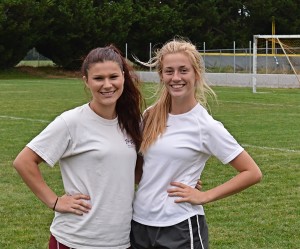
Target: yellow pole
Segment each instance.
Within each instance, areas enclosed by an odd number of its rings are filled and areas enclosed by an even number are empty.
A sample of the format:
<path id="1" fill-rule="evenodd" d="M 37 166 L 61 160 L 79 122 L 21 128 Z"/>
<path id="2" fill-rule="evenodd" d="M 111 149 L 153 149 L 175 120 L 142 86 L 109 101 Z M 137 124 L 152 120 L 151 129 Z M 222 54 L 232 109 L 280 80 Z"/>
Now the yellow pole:
<path id="1" fill-rule="evenodd" d="M 272 16 L 272 36 L 276 35 L 275 34 L 275 18 L 276 17 Z M 275 38 L 272 37 L 272 55 L 276 54 L 275 53 Z"/>

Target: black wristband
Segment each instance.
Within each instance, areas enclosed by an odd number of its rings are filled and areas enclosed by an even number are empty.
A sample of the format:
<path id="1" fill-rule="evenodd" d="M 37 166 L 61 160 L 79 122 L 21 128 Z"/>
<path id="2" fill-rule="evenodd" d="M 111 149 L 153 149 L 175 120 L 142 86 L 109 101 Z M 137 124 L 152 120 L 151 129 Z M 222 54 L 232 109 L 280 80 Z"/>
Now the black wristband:
<path id="1" fill-rule="evenodd" d="M 58 196 L 53 207 L 53 211 L 55 211 L 56 203 L 57 205 L 58 199 L 59 198 Z"/>

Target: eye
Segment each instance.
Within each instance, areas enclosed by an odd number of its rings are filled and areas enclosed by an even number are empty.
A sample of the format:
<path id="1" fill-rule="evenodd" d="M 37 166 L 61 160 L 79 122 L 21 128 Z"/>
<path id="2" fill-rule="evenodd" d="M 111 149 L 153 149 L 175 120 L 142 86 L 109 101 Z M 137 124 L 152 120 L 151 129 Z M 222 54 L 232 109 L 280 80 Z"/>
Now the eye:
<path id="1" fill-rule="evenodd" d="M 164 73 L 168 75 L 169 75 L 173 74 L 173 70 L 169 69 L 165 69 L 167 70 L 164 70 Z"/>
<path id="2" fill-rule="evenodd" d="M 93 77 L 94 80 L 99 81 L 103 80 L 103 77 L 99 76 L 95 76 L 97 77 Z"/>
<path id="3" fill-rule="evenodd" d="M 120 76 L 116 75 L 113 75 L 109 78 L 113 79 L 113 80 L 118 78 Z"/>
<path id="4" fill-rule="evenodd" d="M 187 73 L 188 73 L 188 69 L 186 68 L 182 68 L 181 67 L 180 72 L 184 74 Z"/>

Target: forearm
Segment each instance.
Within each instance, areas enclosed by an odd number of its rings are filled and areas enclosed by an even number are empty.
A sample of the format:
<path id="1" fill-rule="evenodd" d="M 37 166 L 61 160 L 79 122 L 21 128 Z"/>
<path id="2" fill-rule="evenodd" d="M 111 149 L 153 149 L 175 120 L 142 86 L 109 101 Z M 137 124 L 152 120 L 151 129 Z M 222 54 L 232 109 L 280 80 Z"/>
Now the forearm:
<path id="1" fill-rule="evenodd" d="M 25 183 L 38 198 L 50 208 L 54 206 L 57 196 L 50 188 L 46 183 L 43 178 L 38 165 L 42 161 L 36 157 L 38 156 L 31 154 L 35 152 L 30 151 L 30 149 L 26 148 L 18 155 L 13 164 L 14 167 L 21 177 Z"/>
<path id="2" fill-rule="evenodd" d="M 252 172 L 245 171 L 240 173 L 231 179 L 224 183 L 220 185 L 205 192 L 206 198 L 205 203 L 203 203 L 203 204 L 215 201 L 232 195 L 242 191 L 243 190 L 255 184 L 260 180 L 252 174 Z"/>
<path id="3" fill-rule="evenodd" d="M 247 152 L 243 151 L 240 155 L 230 162 L 230 165 L 235 168 L 239 172 L 236 176 L 224 183 L 216 187 L 205 192 L 207 198 L 206 203 L 214 201 L 237 193 L 259 182 L 262 178 L 262 174 L 259 168 L 255 162 Z"/>
<path id="4" fill-rule="evenodd" d="M 198 191 L 199 187 L 195 188 L 184 184 L 179 182 L 171 182 L 172 188 L 168 189 L 169 196 L 178 197 L 175 201 L 177 203 L 188 202 L 194 205 L 201 205 L 218 200 L 237 193 L 243 190 L 260 181 L 262 177 L 262 174 L 259 168 L 254 161 L 245 150 L 242 153 L 229 163 L 239 172 L 236 176 L 222 184 L 209 190 L 205 191 Z"/>

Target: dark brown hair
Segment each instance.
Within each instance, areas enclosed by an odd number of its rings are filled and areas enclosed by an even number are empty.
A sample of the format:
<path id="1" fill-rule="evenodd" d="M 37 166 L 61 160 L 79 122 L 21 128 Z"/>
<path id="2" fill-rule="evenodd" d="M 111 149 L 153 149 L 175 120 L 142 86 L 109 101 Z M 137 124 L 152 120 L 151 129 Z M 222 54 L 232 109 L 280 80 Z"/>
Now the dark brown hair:
<path id="1" fill-rule="evenodd" d="M 117 101 L 116 106 L 116 112 L 118 116 L 118 120 L 120 128 L 125 131 L 130 135 L 134 142 L 136 146 L 136 150 L 138 151 L 140 147 L 142 140 L 142 136 L 140 127 L 140 123 L 142 118 L 141 112 L 142 106 L 144 103 L 140 90 L 140 81 L 133 69 L 122 55 L 120 51 L 113 45 L 108 45 L 110 46 L 96 48 L 90 51 L 86 57 L 83 63 L 81 68 L 83 76 L 88 77 L 88 71 L 91 65 L 97 63 L 101 62 L 110 61 L 116 62 L 124 73 L 124 78 L 125 80 L 123 93 Z"/>

